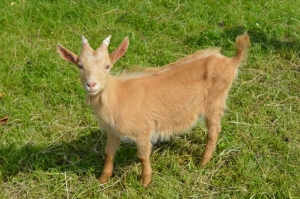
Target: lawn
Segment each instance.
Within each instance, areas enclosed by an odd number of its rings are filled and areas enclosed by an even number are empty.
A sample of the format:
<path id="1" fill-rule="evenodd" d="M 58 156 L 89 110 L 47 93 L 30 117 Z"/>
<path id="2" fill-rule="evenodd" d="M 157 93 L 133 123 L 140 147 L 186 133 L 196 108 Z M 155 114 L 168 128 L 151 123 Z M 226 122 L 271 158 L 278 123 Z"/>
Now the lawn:
<path id="1" fill-rule="evenodd" d="M 124 2 L 111 0 L 18 0 L 14 1 L 0 0 L 0 120 L 8 115 L 8 121 L 0 123 L 0 198 L 173 198 L 300 198 L 300 132 L 299 128 L 300 114 L 300 39 L 299 35 L 300 19 L 300 0 L 267 1 L 263 0 L 253 1 L 211 1 L 131 0 Z M 201 154 L 204 150 L 206 131 L 201 122 L 187 134 L 165 142 L 154 145 L 151 159 L 153 170 L 153 182 L 146 190 L 138 183 L 141 167 L 136 155 L 136 146 L 131 143 L 122 143 L 116 156 L 114 174 L 107 184 L 101 185 L 97 179 L 103 167 L 104 149 L 107 137 L 99 130 L 97 121 L 90 108 L 85 102 L 85 93 L 81 86 L 76 67 L 62 60 L 56 52 L 56 44 L 61 44 L 74 52 L 79 53 L 81 49 L 80 34 L 85 35 L 92 47 L 97 48 L 108 35 L 112 35 L 109 51 L 114 50 L 127 35 L 131 39 L 127 54 L 115 64 L 113 73 L 118 73 L 126 68 L 163 66 L 197 50 L 209 47 L 221 47 L 224 55 L 233 56 L 235 52 L 235 38 L 247 30 L 251 40 L 251 46 L 247 58 L 239 68 L 239 74 L 229 94 L 227 102 L 228 108 L 222 121 L 222 129 L 212 161 L 205 167 L 200 167 Z"/>

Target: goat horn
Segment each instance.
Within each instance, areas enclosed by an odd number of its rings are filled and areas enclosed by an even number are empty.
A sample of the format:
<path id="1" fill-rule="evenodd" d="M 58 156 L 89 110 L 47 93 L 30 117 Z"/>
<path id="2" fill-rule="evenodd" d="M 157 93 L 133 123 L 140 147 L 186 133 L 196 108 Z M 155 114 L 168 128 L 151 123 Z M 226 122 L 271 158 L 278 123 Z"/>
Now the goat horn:
<path id="1" fill-rule="evenodd" d="M 82 44 L 84 46 L 88 46 L 89 48 L 89 44 L 87 39 L 82 35 L 81 34 Z"/>
<path id="2" fill-rule="evenodd" d="M 110 42 L 111 35 L 109 35 L 104 41 L 103 39 L 102 45 L 104 48 L 103 44 L 106 46 L 104 47 L 108 47 Z"/>

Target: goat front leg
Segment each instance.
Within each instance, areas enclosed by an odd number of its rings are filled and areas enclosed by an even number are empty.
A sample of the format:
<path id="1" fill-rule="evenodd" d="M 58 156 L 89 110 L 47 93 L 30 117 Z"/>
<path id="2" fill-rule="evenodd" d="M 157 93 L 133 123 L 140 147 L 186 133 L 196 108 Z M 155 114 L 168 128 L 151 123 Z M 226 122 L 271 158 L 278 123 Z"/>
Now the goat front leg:
<path id="1" fill-rule="evenodd" d="M 113 162 L 115 154 L 119 145 L 120 145 L 121 139 L 113 134 L 108 132 L 107 135 L 107 143 L 105 149 L 105 154 L 106 154 L 104 167 L 102 173 L 99 178 L 99 182 L 102 183 L 106 183 L 111 176 L 113 171 Z"/>
<path id="2" fill-rule="evenodd" d="M 201 163 L 202 166 L 206 165 L 211 159 L 216 145 L 218 136 L 221 130 L 220 120 L 221 120 L 222 113 L 217 113 L 213 115 L 211 115 L 206 117 L 206 124 L 208 132 L 207 133 L 207 142 L 203 156 Z"/>
<path id="3" fill-rule="evenodd" d="M 150 185 L 152 176 L 152 170 L 149 158 L 151 153 L 152 144 L 150 140 L 150 138 L 143 137 L 139 137 L 141 138 L 136 140 L 137 150 L 137 155 L 140 160 L 142 168 L 141 181 L 141 182 L 144 187 L 148 187 Z"/>

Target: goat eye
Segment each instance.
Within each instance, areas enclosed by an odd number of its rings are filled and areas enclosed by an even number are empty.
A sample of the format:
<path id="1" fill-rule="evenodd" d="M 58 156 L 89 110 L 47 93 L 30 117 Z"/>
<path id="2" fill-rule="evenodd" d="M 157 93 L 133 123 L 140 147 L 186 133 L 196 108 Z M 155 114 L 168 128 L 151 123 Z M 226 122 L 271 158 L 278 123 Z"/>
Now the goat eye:
<path id="1" fill-rule="evenodd" d="M 105 68 L 105 69 L 109 69 L 110 67 L 108 64 Z"/>
<path id="2" fill-rule="evenodd" d="M 83 66 L 80 64 L 78 64 L 78 68 L 81 69 L 83 69 Z"/>

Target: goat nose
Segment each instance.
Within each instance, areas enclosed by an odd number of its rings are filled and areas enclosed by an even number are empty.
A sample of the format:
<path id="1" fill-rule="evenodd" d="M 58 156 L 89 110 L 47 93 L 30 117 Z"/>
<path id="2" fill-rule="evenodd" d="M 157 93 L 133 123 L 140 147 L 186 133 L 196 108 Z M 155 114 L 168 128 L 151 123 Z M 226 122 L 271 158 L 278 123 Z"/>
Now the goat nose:
<path id="1" fill-rule="evenodd" d="M 87 85 L 89 88 L 93 88 L 96 84 L 97 83 L 93 81 L 89 81 L 88 80 Z"/>

